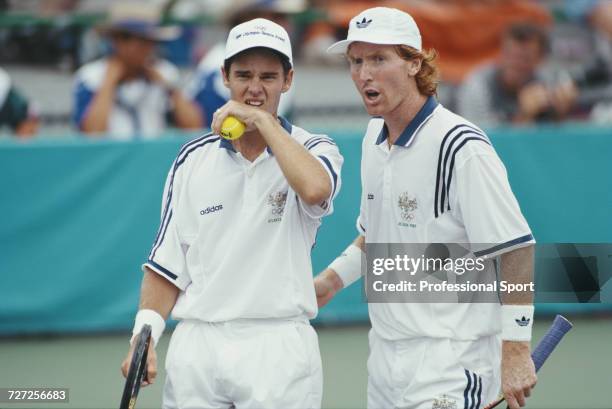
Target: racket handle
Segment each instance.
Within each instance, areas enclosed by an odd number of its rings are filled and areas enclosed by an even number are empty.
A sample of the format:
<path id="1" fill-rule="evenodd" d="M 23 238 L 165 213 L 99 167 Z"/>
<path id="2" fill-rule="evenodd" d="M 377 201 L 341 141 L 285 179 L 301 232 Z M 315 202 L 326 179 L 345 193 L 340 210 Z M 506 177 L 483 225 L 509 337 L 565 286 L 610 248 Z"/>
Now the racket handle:
<path id="1" fill-rule="evenodd" d="M 572 329 L 573 325 L 564 317 L 557 314 L 552 324 L 537 345 L 531 355 L 537 373 L 545 362 L 567 332 Z M 492 409 L 496 407 L 505 400 L 502 395 L 501 397 L 487 405 L 484 409 Z"/>
<path id="2" fill-rule="evenodd" d="M 540 341 L 532 353 L 532 357 L 535 366 L 536 372 L 539 370 L 566 333 L 572 329 L 573 325 L 567 319 L 560 315 L 557 315 L 554 320 L 553 323 L 544 336 Z"/>

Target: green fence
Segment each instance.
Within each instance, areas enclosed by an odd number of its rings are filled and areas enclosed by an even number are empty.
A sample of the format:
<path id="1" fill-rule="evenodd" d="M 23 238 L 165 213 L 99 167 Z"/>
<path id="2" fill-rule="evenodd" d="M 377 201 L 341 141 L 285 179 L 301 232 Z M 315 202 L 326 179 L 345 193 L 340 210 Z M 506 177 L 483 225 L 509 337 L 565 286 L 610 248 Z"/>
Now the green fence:
<path id="1" fill-rule="evenodd" d="M 147 255 L 158 225 L 162 186 L 167 171 L 179 148 L 187 140 L 176 136 L 153 141 L 114 142 L 77 139 L 39 140 L 28 143 L 0 140 L 0 186 L 2 193 L 0 204 L 0 334 L 128 329 L 137 308 L 141 264 Z M 489 132 L 493 143 L 506 165 L 513 189 L 538 241 L 542 243 L 612 243 L 612 183 L 612 129 L 565 126 L 544 128 L 500 129 Z M 332 133 L 345 157 L 342 191 L 335 204 L 336 213 L 324 220 L 313 255 L 314 270 L 318 271 L 328 264 L 356 234 L 354 223 L 358 212 L 360 191 L 359 170 L 361 134 Z M 327 307 L 321 311 L 317 320 L 322 324 L 367 320 L 367 306 L 362 297 L 360 287 L 356 285 L 344 291 Z M 547 305 L 542 305 L 541 312 L 612 310 L 612 305 Z"/>

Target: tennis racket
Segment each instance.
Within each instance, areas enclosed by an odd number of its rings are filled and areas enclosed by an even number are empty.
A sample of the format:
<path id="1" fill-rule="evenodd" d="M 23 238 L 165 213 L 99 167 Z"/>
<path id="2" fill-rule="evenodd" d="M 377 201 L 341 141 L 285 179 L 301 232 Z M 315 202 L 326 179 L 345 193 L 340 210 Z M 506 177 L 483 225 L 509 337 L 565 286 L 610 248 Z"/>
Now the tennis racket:
<path id="1" fill-rule="evenodd" d="M 551 326 L 535 348 L 531 355 L 535 368 L 536 372 L 539 370 L 550 355 L 567 332 L 572 329 L 573 325 L 564 317 L 557 314 Z M 502 395 L 501 397 L 487 405 L 484 409 L 492 409 L 496 407 L 505 400 Z"/>
<path id="2" fill-rule="evenodd" d="M 151 337 L 151 326 L 147 324 L 142 329 L 135 341 L 135 345 L 133 354 L 126 380 L 120 405 L 120 409 L 134 409 L 138 393 L 143 380 L 146 376 L 146 368 L 148 349 Z"/>

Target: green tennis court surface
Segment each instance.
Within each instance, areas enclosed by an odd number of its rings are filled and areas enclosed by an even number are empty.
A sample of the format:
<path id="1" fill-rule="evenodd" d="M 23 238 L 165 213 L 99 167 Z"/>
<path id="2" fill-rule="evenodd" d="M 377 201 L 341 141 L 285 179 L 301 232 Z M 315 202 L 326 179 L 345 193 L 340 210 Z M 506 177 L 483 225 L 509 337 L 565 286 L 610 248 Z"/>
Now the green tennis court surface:
<path id="1" fill-rule="evenodd" d="M 0 403 L 1 408 L 118 408 L 124 381 L 120 373 L 120 364 L 128 347 L 128 334 L 122 335 L 110 335 L 0 339 L 0 387 L 69 387 L 70 400 L 69 404 L 12 404 Z M 529 408 L 551 409 L 612 408 L 612 319 L 581 318 L 569 317 L 575 326 L 540 371 L 538 385 L 528 403 Z M 366 400 L 366 388 L 367 327 L 318 328 L 325 378 L 323 408 L 364 408 Z M 138 400 L 137 408 L 159 408 L 164 377 L 163 369 L 155 384 L 142 390 Z M 534 338 L 539 340 L 551 321 L 541 319 L 536 322 Z M 162 363 L 170 337 L 166 334 L 160 342 L 158 350 Z"/>

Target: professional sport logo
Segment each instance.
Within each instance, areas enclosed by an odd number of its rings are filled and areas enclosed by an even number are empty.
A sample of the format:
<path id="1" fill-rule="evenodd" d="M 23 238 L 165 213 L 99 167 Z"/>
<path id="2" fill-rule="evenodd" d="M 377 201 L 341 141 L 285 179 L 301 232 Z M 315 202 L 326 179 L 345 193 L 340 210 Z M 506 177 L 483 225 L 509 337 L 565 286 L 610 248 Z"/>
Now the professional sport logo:
<path id="1" fill-rule="evenodd" d="M 418 207 L 417 199 L 415 196 L 411 196 L 408 192 L 403 192 L 399 197 L 398 202 L 398 206 L 401 212 L 401 216 L 404 221 L 413 221 L 415 217 L 414 212 Z"/>
<path id="2" fill-rule="evenodd" d="M 280 221 L 284 212 L 287 196 L 287 192 L 277 192 L 272 194 L 269 194 L 267 203 L 271 206 L 271 211 L 273 218 L 268 220 L 269 223 L 276 222 Z"/>
<path id="3" fill-rule="evenodd" d="M 362 20 L 363 21 L 357 21 L 356 24 L 357 28 L 365 28 L 369 26 L 372 21 L 372 19 L 367 20 L 365 16 Z"/>
<path id="4" fill-rule="evenodd" d="M 432 409 L 457 409 L 457 405 L 455 401 L 453 401 L 449 400 L 447 395 L 443 395 L 439 398 L 434 399 L 433 406 L 432 404 Z"/>

